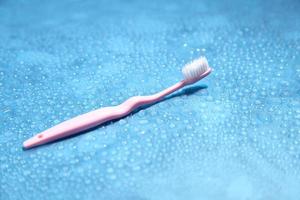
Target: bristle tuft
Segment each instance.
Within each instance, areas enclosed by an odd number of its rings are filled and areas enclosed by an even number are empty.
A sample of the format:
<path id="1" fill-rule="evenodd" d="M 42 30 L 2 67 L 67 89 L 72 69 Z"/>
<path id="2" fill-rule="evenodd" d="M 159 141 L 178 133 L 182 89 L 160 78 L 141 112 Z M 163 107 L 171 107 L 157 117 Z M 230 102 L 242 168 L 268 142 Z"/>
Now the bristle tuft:
<path id="1" fill-rule="evenodd" d="M 184 76 L 184 78 L 188 80 L 197 79 L 199 77 L 209 69 L 209 66 L 206 58 L 205 57 L 201 57 L 197 59 L 188 64 L 187 64 L 183 67 L 182 72 Z"/>

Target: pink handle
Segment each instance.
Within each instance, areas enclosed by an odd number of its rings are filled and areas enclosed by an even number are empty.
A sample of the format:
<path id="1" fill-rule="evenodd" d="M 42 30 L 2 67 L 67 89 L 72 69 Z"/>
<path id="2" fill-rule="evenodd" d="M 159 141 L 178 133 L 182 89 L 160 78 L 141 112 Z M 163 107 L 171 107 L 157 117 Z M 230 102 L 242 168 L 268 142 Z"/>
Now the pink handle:
<path id="1" fill-rule="evenodd" d="M 132 97 L 127 100 L 123 103 L 117 106 L 101 108 L 78 116 L 69 120 L 63 122 L 53 127 L 42 132 L 27 140 L 23 144 L 24 148 L 30 148 L 57 140 L 83 131 L 99 125 L 105 122 L 123 117 L 127 115 L 134 110 L 139 107 L 147 104 L 154 103 L 158 101 L 165 96 L 184 86 L 184 81 L 182 81 L 163 91 L 153 95 L 147 96 L 138 96 Z"/>

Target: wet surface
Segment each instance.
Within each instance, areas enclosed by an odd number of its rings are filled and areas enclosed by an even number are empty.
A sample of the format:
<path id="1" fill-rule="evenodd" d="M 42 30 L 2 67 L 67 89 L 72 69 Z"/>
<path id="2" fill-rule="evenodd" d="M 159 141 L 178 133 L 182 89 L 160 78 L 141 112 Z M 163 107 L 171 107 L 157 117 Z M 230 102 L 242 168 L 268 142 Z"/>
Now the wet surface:
<path id="1" fill-rule="evenodd" d="M 85 199 L 176 200 L 223 199 L 233 200 L 260 199 L 288 200 L 298 199 L 300 194 L 300 40 L 299 1 L 221 1 L 138 1 L 134 0 L 126 1 L 16 1 L 0 0 L 0 184 L 0 199 Z M 68 139 L 26 151 L 21 148 L 24 140 L 64 120 L 100 107 L 119 104 L 131 96 L 152 94 L 182 79 L 181 66 L 201 55 L 206 57 L 215 71 L 202 81 L 168 99 L 120 120 Z"/>

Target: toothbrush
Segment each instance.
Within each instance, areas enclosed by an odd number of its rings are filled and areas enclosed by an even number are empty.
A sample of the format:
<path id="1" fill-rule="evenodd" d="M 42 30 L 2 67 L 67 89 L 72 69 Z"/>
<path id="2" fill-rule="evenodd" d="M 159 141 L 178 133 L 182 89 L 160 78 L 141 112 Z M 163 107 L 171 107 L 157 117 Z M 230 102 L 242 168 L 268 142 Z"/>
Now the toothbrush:
<path id="1" fill-rule="evenodd" d="M 200 80 L 210 74 L 212 70 L 209 66 L 206 57 L 201 57 L 187 64 L 182 68 L 182 72 L 184 76 L 183 80 L 164 90 L 155 94 L 147 96 L 135 96 L 130 98 L 121 104 L 116 106 L 108 107 L 101 108 L 78 116 L 69 120 L 63 122 L 34 136 L 23 143 L 23 147 L 27 149 L 51 142 L 66 137 L 70 136 L 89 129 L 111 120 L 121 118 L 129 114 L 140 106 L 155 103 L 159 101 L 164 97 L 183 87 L 194 83 Z"/>

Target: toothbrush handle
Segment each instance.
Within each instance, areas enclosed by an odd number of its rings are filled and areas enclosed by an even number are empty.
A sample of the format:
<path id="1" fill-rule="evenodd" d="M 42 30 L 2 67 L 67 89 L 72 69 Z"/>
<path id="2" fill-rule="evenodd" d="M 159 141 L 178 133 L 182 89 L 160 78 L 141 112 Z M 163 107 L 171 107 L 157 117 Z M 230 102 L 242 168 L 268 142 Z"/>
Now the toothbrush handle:
<path id="1" fill-rule="evenodd" d="M 67 137 L 80 132 L 91 128 L 101 124 L 107 121 L 114 119 L 119 116 L 118 111 L 115 107 L 105 107 L 78 116 L 63 122 L 52 127 L 38 134 L 27 140 L 23 144 L 24 148 L 29 148 L 33 147 L 54 141 L 62 138 Z"/>
<path id="2" fill-rule="evenodd" d="M 148 96 L 138 96 L 132 97 L 127 100 L 123 103 L 117 106 L 101 108 L 78 116 L 69 120 L 63 122 L 53 127 L 42 132 L 27 140 L 23 144 L 24 148 L 29 148 L 33 147 L 54 141 L 62 138 L 70 136 L 83 131 L 94 127 L 111 120 L 120 118 L 125 116 L 140 106 L 157 102 L 165 96 L 179 89 L 185 85 L 185 81 L 181 81 L 170 87 L 156 94 Z"/>

